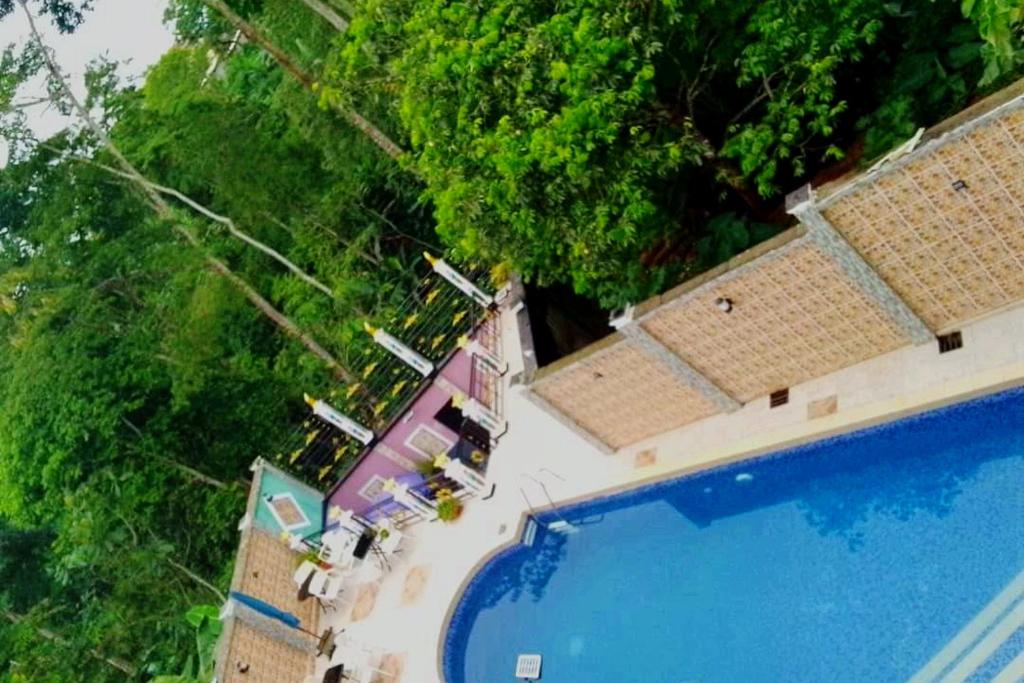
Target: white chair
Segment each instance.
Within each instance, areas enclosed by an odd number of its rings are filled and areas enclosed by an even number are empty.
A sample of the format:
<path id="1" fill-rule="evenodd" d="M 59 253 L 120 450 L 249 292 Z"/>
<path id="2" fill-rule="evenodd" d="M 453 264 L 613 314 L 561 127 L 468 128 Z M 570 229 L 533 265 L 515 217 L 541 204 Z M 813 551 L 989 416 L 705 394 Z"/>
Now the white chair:
<path id="1" fill-rule="evenodd" d="M 399 551 L 403 538 L 402 532 L 397 530 L 390 532 L 387 538 L 383 539 L 379 545 L 381 551 L 385 556 L 390 557 Z"/>
<path id="2" fill-rule="evenodd" d="M 379 542 L 378 547 L 385 556 L 389 557 L 398 551 L 402 542 L 404 535 L 389 519 L 381 523 L 380 528 L 380 532 L 387 532 L 385 538 L 381 539 L 378 533 Z"/>
<path id="3" fill-rule="evenodd" d="M 321 548 L 319 552 L 320 559 L 331 564 L 344 568 L 351 567 L 353 559 L 353 550 L 355 546 L 355 538 L 348 533 L 340 532 L 329 532 L 321 537 Z"/>
<path id="4" fill-rule="evenodd" d="M 293 580 L 298 586 L 302 586 L 309 578 L 313 573 L 319 571 L 318 567 L 313 563 L 307 560 L 305 560 L 297 569 L 293 576 Z"/>
<path id="5" fill-rule="evenodd" d="M 323 604 L 331 605 L 338 598 L 342 591 L 344 581 L 342 577 L 317 569 L 310 580 L 309 587 L 309 593 Z"/>
<path id="6" fill-rule="evenodd" d="M 339 644 L 331 658 L 329 666 L 343 664 L 346 674 L 350 676 L 351 680 L 360 683 L 371 683 L 376 674 L 387 676 L 386 672 L 376 668 L 379 664 L 380 656 L 356 645 L 350 641 Z"/>

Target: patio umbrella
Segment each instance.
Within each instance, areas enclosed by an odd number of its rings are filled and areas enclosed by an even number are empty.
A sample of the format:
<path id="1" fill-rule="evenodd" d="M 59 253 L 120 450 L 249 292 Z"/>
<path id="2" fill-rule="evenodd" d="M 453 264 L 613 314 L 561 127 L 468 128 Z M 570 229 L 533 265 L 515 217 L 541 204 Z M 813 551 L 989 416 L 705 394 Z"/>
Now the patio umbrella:
<path id="1" fill-rule="evenodd" d="M 235 591 L 231 591 L 229 595 L 233 600 L 250 608 L 269 618 L 279 621 L 287 626 L 318 638 L 320 637 L 316 634 L 300 627 L 300 619 L 295 615 L 289 612 L 284 611 L 269 603 L 247 594 Z"/>

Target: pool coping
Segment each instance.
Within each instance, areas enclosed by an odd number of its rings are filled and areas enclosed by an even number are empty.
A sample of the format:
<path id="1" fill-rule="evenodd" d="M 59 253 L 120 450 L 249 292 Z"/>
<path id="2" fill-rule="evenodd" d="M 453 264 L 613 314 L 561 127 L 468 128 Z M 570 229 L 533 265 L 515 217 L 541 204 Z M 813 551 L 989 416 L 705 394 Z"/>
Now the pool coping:
<path id="1" fill-rule="evenodd" d="M 438 638 L 436 664 L 438 680 L 445 681 L 444 658 L 448 635 L 457 609 L 470 585 L 485 565 L 501 554 L 521 543 L 529 518 L 553 510 L 623 493 L 678 478 L 748 460 L 773 452 L 813 443 L 817 441 L 895 421 L 919 414 L 1024 386 L 1024 363 L 1013 363 L 918 392 L 884 399 L 829 416 L 734 442 L 709 458 L 696 463 L 680 466 L 664 465 L 654 472 L 648 471 L 613 486 L 597 489 L 521 512 L 512 536 L 483 555 L 466 573 L 449 604 Z"/>

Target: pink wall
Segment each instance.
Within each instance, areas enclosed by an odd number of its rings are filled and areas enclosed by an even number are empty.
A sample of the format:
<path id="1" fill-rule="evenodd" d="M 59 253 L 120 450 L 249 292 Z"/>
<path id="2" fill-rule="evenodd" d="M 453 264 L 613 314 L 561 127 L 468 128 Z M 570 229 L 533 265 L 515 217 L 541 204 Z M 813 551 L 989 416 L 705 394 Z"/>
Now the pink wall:
<path id="1" fill-rule="evenodd" d="M 433 418 L 452 396 L 439 385 L 450 383 L 463 393 L 468 394 L 470 390 L 471 359 L 468 353 L 459 350 L 439 372 L 442 381 L 435 380 L 393 425 L 374 448 L 346 478 L 330 497 L 329 504 L 358 511 L 373 504 L 358 493 L 375 475 L 385 479 L 400 476 L 411 472 L 381 452 L 381 444 L 389 447 L 413 463 L 425 459 L 424 455 L 409 447 L 404 443 L 423 424 L 454 445 L 458 438 L 457 434 Z"/>

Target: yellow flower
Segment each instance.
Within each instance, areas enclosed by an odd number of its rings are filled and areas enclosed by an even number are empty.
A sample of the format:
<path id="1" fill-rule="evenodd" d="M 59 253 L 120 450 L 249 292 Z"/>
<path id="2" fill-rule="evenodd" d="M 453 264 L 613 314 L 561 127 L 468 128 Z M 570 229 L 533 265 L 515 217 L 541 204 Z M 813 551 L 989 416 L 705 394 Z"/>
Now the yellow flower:
<path id="1" fill-rule="evenodd" d="M 360 389 L 362 383 L 357 383 L 350 386 L 346 391 L 346 398 L 351 399 L 356 392 Z"/>
<path id="2" fill-rule="evenodd" d="M 433 338 L 431 342 L 431 349 L 434 350 L 445 340 L 446 335 L 442 333 Z"/>
<path id="3" fill-rule="evenodd" d="M 468 313 L 465 309 L 455 314 L 453 318 L 453 325 L 457 325 L 463 318 L 465 318 Z"/>
<path id="4" fill-rule="evenodd" d="M 294 464 L 299 457 L 302 453 L 302 449 L 298 449 L 291 453 L 289 460 L 290 463 Z"/>
<path id="5" fill-rule="evenodd" d="M 452 490 L 448 488 L 442 488 L 436 492 L 436 498 L 439 500 L 443 500 L 451 498 L 455 495 Z"/>
<path id="6" fill-rule="evenodd" d="M 371 363 L 363 370 L 362 376 L 365 380 L 376 368 L 378 364 L 376 361 Z"/>
<path id="7" fill-rule="evenodd" d="M 313 442 L 319 434 L 319 430 L 307 433 L 305 441 L 307 445 Z"/>
<path id="8" fill-rule="evenodd" d="M 429 306 L 436 298 L 439 294 L 439 290 L 433 288 L 426 296 L 426 302 Z"/>
<path id="9" fill-rule="evenodd" d="M 326 476 L 333 468 L 333 464 L 324 467 L 319 470 L 318 476 L 318 480 L 323 480 Z"/>
<path id="10" fill-rule="evenodd" d="M 417 321 L 419 317 L 419 313 L 413 313 L 406 318 L 402 325 L 402 329 L 407 329 L 411 327 Z"/>
<path id="11" fill-rule="evenodd" d="M 373 411 L 374 416 L 380 416 L 388 405 L 388 401 L 380 401 L 374 406 Z"/>
<path id="12" fill-rule="evenodd" d="M 396 397 L 407 384 L 407 380 L 402 380 L 393 386 L 391 393 L 392 397 Z"/>

